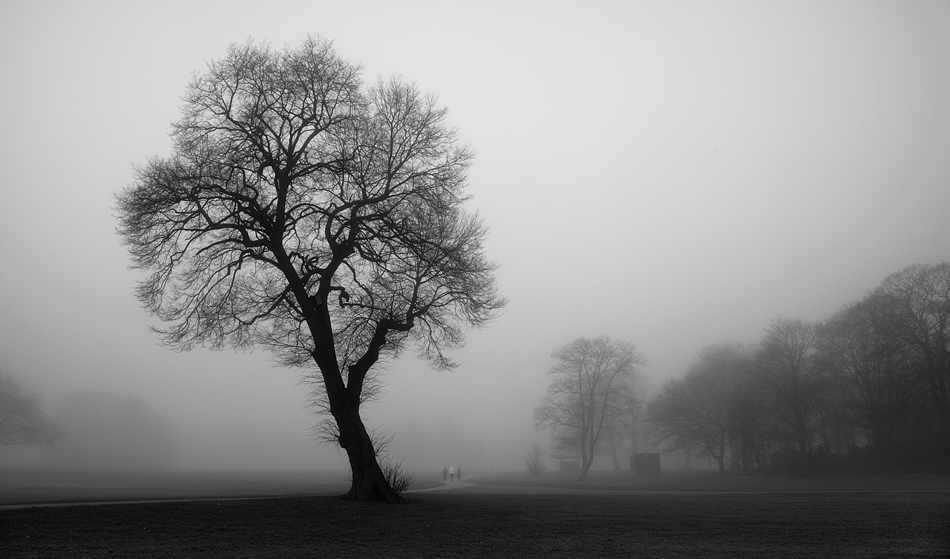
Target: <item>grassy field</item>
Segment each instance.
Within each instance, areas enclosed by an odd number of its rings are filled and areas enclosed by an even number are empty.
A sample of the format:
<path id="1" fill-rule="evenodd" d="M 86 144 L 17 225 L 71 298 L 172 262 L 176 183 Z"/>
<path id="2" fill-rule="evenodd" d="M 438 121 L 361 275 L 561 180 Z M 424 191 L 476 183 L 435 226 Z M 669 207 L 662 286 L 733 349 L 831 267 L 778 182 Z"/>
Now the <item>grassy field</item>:
<path id="1" fill-rule="evenodd" d="M 348 474 L 344 472 L 322 473 L 289 471 L 279 472 L 185 470 L 181 471 L 141 471 L 117 472 L 54 470 L 0 469 L 0 507 L 30 503 L 50 503 L 163 499 L 182 499 L 216 497 L 249 497 L 295 495 L 337 495 L 348 489 Z"/>
<path id="2" fill-rule="evenodd" d="M 0 556 L 5 557 L 509 557 L 950 557 L 950 479 L 937 476 L 889 476 L 858 478 L 729 478 L 692 474 L 637 478 L 628 473 L 596 472 L 585 485 L 551 473 L 537 480 L 522 474 L 489 474 L 470 477 L 471 486 L 407 494 L 408 504 L 390 505 L 346 502 L 325 494 L 346 486 L 340 479 L 316 480 L 285 475 L 282 481 L 264 476 L 210 476 L 220 485 L 210 488 L 223 498 L 210 500 L 0 509 Z M 265 488 L 287 490 L 295 486 L 311 496 L 283 492 L 283 497 L 227 500 L 231 494 L 259 495 Z M 136 487 L 131 478 L 111 485 L 110 501 L 122 493 L 115 486 Z M 193 497 L 203 493 L 194 475 L 184 484 Z M 54 496 L 40 484 L 32 487 L 47 503 Z M 434 475 L 424 475 L 418 485 L 441 486 Z M 88 487 L 79 493 L 89 500 L 94 489 Z M 142 492 L 131 491 L 129 498 L 142 498 Z M 161 497 L 158 486 L 150 498 Z"/>

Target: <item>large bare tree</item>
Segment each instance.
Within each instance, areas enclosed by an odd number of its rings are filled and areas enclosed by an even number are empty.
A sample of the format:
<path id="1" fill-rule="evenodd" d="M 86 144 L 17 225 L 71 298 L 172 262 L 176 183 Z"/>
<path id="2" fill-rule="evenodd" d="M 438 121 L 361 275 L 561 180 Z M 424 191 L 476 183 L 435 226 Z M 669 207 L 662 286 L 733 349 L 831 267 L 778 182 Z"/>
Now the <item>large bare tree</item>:
<path id="1" fill-rule="evenodd" d="M 359 417 L 376 362 L 394 357 L 413 341 L 421 356 L 440 369 L 455 365 L 444 352 L 463 343 L 463 327 L 485 325 L 506 302 L 496 293 L 495 265 L 484 257 L 485 224 L 464 208 L 466 174 L 473 152 L 458 143 L 455 131 L 446 125 L 446 110 L 416 88 L 395 79 L 364 88 L 359 68 L 341 59 L 326 40 L 311 37 L 298 48 L 276 49 L 252 42 L 231 46 L 224 58 L 213 62 L 188 85 L 180 120 L 172 126 L 173 156 L 153 159 L 137 170 L 136 181 L 117 196 L 119 231 L 136 267 L 147 274 L 136 293 L 146 310 L 166 323 L 155 329 L 167 346 L 184 351 L 198 344 L 213 348 L 266 348 L 284 365 L 314 367 L 339 445 L 346 451 L 353 475 L 347 498 L 398 501 L 377 462 L 372 437 Z"/>
<path id="2" fill-rule="evenodd" d="M 548 372 L 552 378 L 545 396 L 534 412 L 535 428 L 552 428 L 559 450 L 577 450 L 581 458 L 580 480 L 585 480 L 594 460 L 594 451 L 607 423 L 625 410 L 621 398 L 627 392 L 623 389 L 637 365 L 645 364 L 646 360 L 633 344 L 612 340 L 604 335 L 593 339 L 579 338 L 555 351 L 552 355 L 556 362 Z"/>

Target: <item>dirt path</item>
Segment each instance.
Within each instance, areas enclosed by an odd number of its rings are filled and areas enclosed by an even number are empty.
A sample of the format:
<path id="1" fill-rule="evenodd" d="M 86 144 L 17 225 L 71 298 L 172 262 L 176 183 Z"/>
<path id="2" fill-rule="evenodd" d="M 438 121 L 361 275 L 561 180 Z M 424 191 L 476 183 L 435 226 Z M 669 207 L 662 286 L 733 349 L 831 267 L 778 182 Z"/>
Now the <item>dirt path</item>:
<path id="1" fill-rule="evenodd" d="M 451 482 L 445 482 L 440 486 L 432 487 L 423 489 L 407 490 L 406 493 L 416 493 L 438 491 L 444 491 L 455 490 L 473 486 L 475 484 L 468 482 L 459 482 L 453 481 Z"/>

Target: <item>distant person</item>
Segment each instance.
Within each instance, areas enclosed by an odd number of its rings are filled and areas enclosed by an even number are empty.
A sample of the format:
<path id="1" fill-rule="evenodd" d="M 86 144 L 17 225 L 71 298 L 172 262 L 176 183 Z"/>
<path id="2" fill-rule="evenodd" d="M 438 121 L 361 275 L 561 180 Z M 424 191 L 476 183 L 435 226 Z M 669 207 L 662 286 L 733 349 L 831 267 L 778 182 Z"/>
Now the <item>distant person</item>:
<path id="1" fill-rule="evenodd" d="M 462 480 L 462 474 L 461 469 L 459 466 L 457 469 L 457 479 L 460 483 Z"/>
<path id="2" fill-rule="evenodd" d="M 453 466 L 454 467 L 450 467 L 449 472 L 450 481 L 454 481 L 455 479 L 455 467 Z"/>
<path id="3" fill-rule="evenodd" d="M 443 469 L 443 481 L 445 482 L 447 479 L 448 473 L 448 469 L 449 468 L 445 467 Z"/>

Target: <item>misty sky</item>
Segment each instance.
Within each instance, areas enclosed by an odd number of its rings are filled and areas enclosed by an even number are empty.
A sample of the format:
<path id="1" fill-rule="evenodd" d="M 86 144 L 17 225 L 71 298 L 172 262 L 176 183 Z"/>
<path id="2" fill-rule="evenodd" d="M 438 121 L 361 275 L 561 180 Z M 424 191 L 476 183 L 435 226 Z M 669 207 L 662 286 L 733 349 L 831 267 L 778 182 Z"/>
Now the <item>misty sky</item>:
<path id="1" fill-rule="evenodd" d="M 0 4 L 0 194 L 0 368 L 43 394 L 48 409 L 67 393 L 82 387 L 140 396 L 167 418 L 181 438 L 183 466 L 346 468 L 346 457 L 308 441 L 307 389 L 298 383 L 301 372 L 274 367 L 265 355 L 197 350 L 180 355 L 159 346 L 146 328 L 153 323 L 132 296 L 136 275 L 114 230 L 113 195 L 132 181 L 134 165 L 171 153 L 170 129 L 191 74 L 248 37 L 296 47 L 309 33 L 331 38 L 340 57 L 363 64 L 366 82 L 398 74 L 440 97 L 461 137 L 478 153 L 469 175 L 472 204 L 492 228 L 486 252 L 500 264 L 499 285 L 511 304 L 493 326 L 471 333 L 453 372 L 433 372 L 410 356 L 387 366 L 388 392 L 363 412 L 368 424 L 395 433 L 394 456 L 411 468 L 518 468 L 530 442 L 547 438 L 531 428 L 531 412 L 543 394 L 552 350 L 580 336 L 606 335 L 635 343 L 651 362 L 644 369 L 656 385 L 683 373 L 700 348 L 723 341 L 755 342 L 776 315 L 822 320 L 875 287 L 888 274 L 911 264 L 950 260 L 950 2 L 189 2 L 47 2 L 6 0 Z"/>

